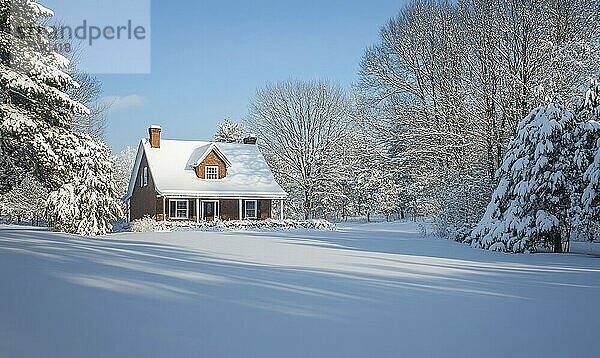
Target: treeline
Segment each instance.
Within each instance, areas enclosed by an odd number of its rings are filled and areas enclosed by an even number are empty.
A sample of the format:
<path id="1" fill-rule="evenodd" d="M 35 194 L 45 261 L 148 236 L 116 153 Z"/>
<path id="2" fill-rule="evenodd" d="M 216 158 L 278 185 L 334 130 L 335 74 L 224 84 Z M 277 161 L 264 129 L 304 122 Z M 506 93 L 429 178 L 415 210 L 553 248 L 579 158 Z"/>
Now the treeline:
<path id="1" fill-rule="evenodd" d="M 512 0 L 447 2 L 422 0 L 409 3 L 380 30 L 381 42 L 367 50 L 361 64 L 359 90 L 360 104 L 370 113 L 380 143 L 388 143 L 389 153 L 400 168 L 420 190 L 415 195 L 433 203 L 442 222 L 452 224 L 477 223 L 497 182 L 495 174 L 501 164 L 509 140 L 514 137 L 517 124 L 534 108 L 558 97 L 567 105 L 573 105 L 599 70 L 599 2 L 586 0 L 566 1 L 522 1 Z"/>
<path id="2" fill-rule="evenodd" d="M 349 94 L 333 83 L 321 82 L 287 81 L 268 85 L 258 91 L 251 104 L 249 119 L 251 129 L 259 134 L 260 144 L 278 178 L 291 195 L 290 206 L 298 216 L 343 218 L 348 215 L 395 214 L 400 218 L 408 211 L 414 214 L 436 216 L 442 233 L 464 225 L 472 227 L 480 220 L 498 182 L 496 174 L 502 163 L 508 143 L 515 135 L 518 123 L 534 108 L 557 98 L 572 107 L 598 72 L 600 61 L 599 41 L 600 27 L 598 2 L 586 0 L 568 1 L 441 1 L 419 0 L 409 2 L 380 29 L 380 41 L 366 50 L 360 65 L 359 80 Z"/>

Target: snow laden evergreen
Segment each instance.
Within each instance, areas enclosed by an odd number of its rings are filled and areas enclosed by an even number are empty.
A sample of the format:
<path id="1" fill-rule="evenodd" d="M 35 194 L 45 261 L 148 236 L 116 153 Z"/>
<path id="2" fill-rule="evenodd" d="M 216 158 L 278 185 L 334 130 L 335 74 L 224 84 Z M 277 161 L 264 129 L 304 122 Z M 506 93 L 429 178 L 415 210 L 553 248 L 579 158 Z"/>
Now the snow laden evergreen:
<path id="1" fill-rule="evenodd" d="M 565 159 L 562 154 L 564 134 L 573 122 L 573 114 L 556 101 L 546 106 L 535 109 L 519 124 L 516 138 L 511 141 L 498 175 L 500 180 L 482 220 L 473 232 L 472 246 L 478 246 L 497 251 L 521 252 L 534 249 L 538 243 L 552 244 L 555 251 L 561 251 L 561 233 L 568 224 L 564 222 L 570 202 L 563 172 Z"/>
<path id="2" fill-rule="evenodd" d="M 218 142 L 235 143 L 242 143 L 245 136 L 245 129 L 243 124 L 233 121 L 227 118 L 217 126 L 217 131 L 214 136 L 214 140 Z"/>
<path id="3" fill-rule="evenodd" d="M 598 228 L 598 220 L 600 217 L 600 81 L 596 80 L 591 85 L 586 94 L 585 100 L 581 109 L 581 116 L 583 120 L 577 131 L 576 136 L 578 138 L 575 162 L 580 170 L 584 171 L 582 183 L 582 193 L 580 206 L 582 223 L 588 234 L 590 229 Z"/>
<path id="4" fill-rule="evenodd" d="M 72 180 L 64 184 L 56 191 L 51 194 L 48 200 L 46 216 L 49 224 L 57 230 L 84 235 L 104 235 L 112 230 L 112 225 L 122 214 L 119 198 L 121 194 L 113 177 L 112 170 L 114 163 L 107 146 L 101 142 L 88 141 L 89 137 L 82 142 L 82 146 L 76 151 L 77 157 L 72 159 L 76 166 L 77 170 Z"/>
<path id="5" fill-rule="evenodd" d="M 562 252 L 564 242 L 567 249 L 570 238 L 577 235 L 588 226 L 598 222 L 598 202 L 596 194 L 599 187 L 600 171 L 600 141 L 598 119 L 598 82 L 594 81 L 587 92 L 585 98 L 576 110 L 567 109 L 558 101 L 537 108 L 520 122 L 516 136 L 510 143 L 502 164 L 497 173 L 499 183 L 482 219 L 467 240 L 473 246 L 498 251 L 518 252 L 533 251 L 542 246 L 550 247 L 555 252 Z"/>
<path id="6" fill-rule="evenodd" d="M 47 188 L 58 191 L 51 194 L 46 214 L 53 227 L 58 230 L 89 235 L 106 233 L 110 228 L 110 222 L 116 220 L 121 213 L 118 198 L 112 182 L 112 169 L 109 149 L 103 144 L 95 142 L 89 135 L 73 132 L 71 125 L 73 116 L 89 114 L 89 110 L 85 106 L 69 97 L 67 90 L 79 87 L 68 73 L 69 60 L 52 50 L 49 39 L 50 29 L 39 24 L 42 19 L 54 16 L 51 11 L 31 0 L 0 0 L 0 192 L 6 192 L 19 183 L 24 174 L 31 173 Z"/>

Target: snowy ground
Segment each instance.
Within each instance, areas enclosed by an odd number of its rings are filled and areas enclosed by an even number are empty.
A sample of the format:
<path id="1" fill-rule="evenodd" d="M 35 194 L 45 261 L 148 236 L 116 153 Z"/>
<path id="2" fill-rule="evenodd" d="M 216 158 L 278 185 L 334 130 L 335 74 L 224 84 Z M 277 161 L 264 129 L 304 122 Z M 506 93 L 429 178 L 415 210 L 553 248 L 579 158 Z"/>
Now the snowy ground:
<path id="1" fill-rule="evenodd" d="M 541 254 L 531 255 L 511 255 L 478 250 L 450 241 L 424 237 L 413 224 L 353 224 L 336 232 L 310 231 L 270 232 L 217 232 L 119 233 L 104 239 L 85 239 L 28 228 L 0 227 L 0 356 L 5 357 L 368 357 L 589 357 L 600 355 L 600 308 L 600 258 L 594 256 Z"/>

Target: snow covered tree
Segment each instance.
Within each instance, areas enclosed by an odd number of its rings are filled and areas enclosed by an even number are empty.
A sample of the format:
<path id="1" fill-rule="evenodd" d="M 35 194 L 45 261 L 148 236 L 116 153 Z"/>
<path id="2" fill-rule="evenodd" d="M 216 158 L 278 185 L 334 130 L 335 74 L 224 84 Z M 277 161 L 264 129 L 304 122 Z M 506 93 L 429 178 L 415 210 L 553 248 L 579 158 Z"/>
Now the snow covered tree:
<path id="1" fill-rule="evenodd" d="M 389 221 L 392 214 L 398 212 L 400 205 L 400 190 L 396 180 L 388 175 L 384 177 L 380 184 L 378 188 L 377 197 L 378 204 L 379 206 L 378 210 L 386 216 L 386 221 Z"/>
<path id="2" fill-rule="evenodd" d="M 330 188 L 340 189 L 338 185 L 333 185 L 341 180 L 342 174 L 340 161 L 345 147 L 353 144 L 348 141 L 351 126 L 349 98 L 340 86 L 322 81 L 307 82 L 291 80 L 268 85 L 258 91 L 250 106 L 250 118 L 251 129 L 258 135 L 260 147 L 279 182 L 290 195 L 288 208 L 300 208 L 299 213 L 306 218 L 311 218 L 318 214 L 319 202 L 323 201 L 326 195 L 331 198 Z"/>
<path id="3" fill-rule="evenodd" d="M 113 168 L 114 176 L 114 181 L 117 192 L 120 198 L 124 197 L 127 192 L 130 179 L 135 163 L 137 152 L 138 151 L 135 149 L 128 146 L 115 156 L 113 157 L 114 169 Z M 121 206 L 124 213 L 127 213 L 129 209 L 127 201 L 122 201 Z"/>
<path id="4" fill-rule="evenodd" d="M 545 106 L 536 108 L 520 122 L 516 136 L 511 142 L 498 173 L 499 184 L 493 195 L 484 217 L 472 233 L 472 246 L 501 251 L 519 252 L 535 250 L 538 245 L 542 244 L 553 248 L 554 252 L 562 252 L 562 237 L 569 236 L 572 222 L 571 200 L 572 182 L 568 177 L 572 171 L 572 135 L 575 125 L 575 115 L 557 100 Z"/>
<path id="5" fill-rule="evenodd" d="M 242 143 L 245 136 L 245 129 L 242 123 L 235 122 L 228 118 L 227 117 L 224 121 L 218 124 L 217 131 L 214 136 L 214 140 L 218 142 L 235 143 Z"/>
<path id="6" fill-rule="evenodd" d="M 575 198 L 575 202 L 574 206 L 578 209 L 579 218 L 581 219 L 581 224 L 584 228 L 597 227 L 600 220 L 600 80 L 593 80 L 586 94 L 585 99 L 582 104 L 580 113 L 581 123 L 577 129 L 575 136 L 578 140 L 576 146 L 575 162 L 580 172 L 583 172 L 580 191 L 581 196 Z"/>
<path id="7" fill-rule="evenodd" d="M 545 0 L 532 2 L 476 0 L 445 1 L 411 0 L 381 28 L 379 42 L 366 50 L 360 65 L 360 79 L 358 85 L 360 103 L 372 116 L 372 130 L 377 133 L 380 143 L 387 143 L 394 162 L 406 178 L 411 178 L 416 202 L 429 202 L 429 207 L 439 207 L 438 218 L 450 225 L 470 224 L 479 220 L 496 184 L 495 172 L 501 165 L 507 146 L 521 120 L 529 111 L 557 95 L 571 109 L 579 98 L 579 91 L 591 75 L 596 75 L 600 64 L 598 2 L 590 0 L 559 1 Z"/>
<path id="8" fill-rule="evenodd" d="M 127 192 L 130 179 L 135 163 L 137 152 L 137 150 L 128 146 L 122 150 L 113 158 L 114 162 L 114 177 L 116 187 L 119 195 L 124 196 Z"/>
<path id="9" fill-rule="evenodd" d="M 77 69 L 72 69 L 73 77 L 80 87 L 72 89 L 68 92 L 72 99 L 83 104 L 89 109 L 89 113 L 82 115 L 77 115 L 72 118 L 72 127 L 74 131 L 85 133 L 89 135 L 96 140 L 102 140 L 105 134 L 107 123 L 107 113 L 111 105 L 102 100 L 102 82 L 95 76 L 85 73 L 77 72 Z"/>
<path id="10" fill-rule="evenodd" d="M 52 12 L 32 0 L 1 0 L 0 5 L 0 31 L 2 36 L 0 42 L 0 115 L 2 119 L 0 126 L 0 157 L 2 161 L 0 179 L 0 191 L 8 191 L 31 168 L 37 168 L 34 173 L 43 184 L 58 186 L 61 178 L 66 171 L 53 147 L 51 137 L 61 131 L 67 132 L 71 117 L 76 114 L 88 113 L 87 108 L 70 98 L 64 91 L 78 86 L 65 71 L 69 62 L 62 56 L 53 51 L 49 45 L 48 29 L 38 24 L 40 18 L 52 16 Z"/>
<path id="11" fill-rule="evenodd" d="M 49 28 L 40 25 L 40 19 L 51 17 L 54 13 L 32 0 L 0 0 L 0 119 L 0 192 L 6 192 L 19 183 L 26 173 L 31 173 L 43 185 L 51 190 L 72 186 L 74 194 L 82 196 L 76 198 L 79 214 L 76 218 L 54 216 L 53 209 L 60 207 L 57 198 L 69 199 L 63 195 L 50 195 L 55 199 L 49 207 L 47 213 L 55 229 L 88 234 L 101 234 L 106 232 L 111 220 L 116 220 L 120 213 L 118 198 L 115 191 L 111 189 L 112 169 L 110 162 L 110 152 L 106 146 L 93 140 L 86 134 L 73 132 L 72 121 L 74 116 L 89 114 L 89 110 L 82 104 L 72 99 L 66 92 L 79 86 L 68 73 L 69 61 L 63 56 L 54 51 L 49 40 Z M 78 222 L 76 226 L 65 224 L 69 220 Z M 74 201 L 67 201 L 66 206 Z"/>
<path id="12" fill-rule="evenodd" d="M 120 205 L 120 194 L 113 176 L 112 170 L 114 163 L 109 149 L 105 144 L 89 140 L 83 140 L 83 146 L 76 151 L 77 158 L 72 161 L 76 168 L 75 177 L 70 181 L 65 183 L 56 191 L 51 194 L 48 200 L 46 214 L 48 222 L 54 229 L 83 235 L 104 235 L 112 230 L 112 224 L 124 215 Z"/>
<path id="13" fill-rule="evenodd" d="M 30 219 L 32 225 L 40 225 L 40 218 L 43 218 L 48 192 L 32 175 L 27 175 L 7 193 L 0 198 L 0 205 L 3 208 L 2 213 L 16 219 L 19 223 L 24 219 Z"/>

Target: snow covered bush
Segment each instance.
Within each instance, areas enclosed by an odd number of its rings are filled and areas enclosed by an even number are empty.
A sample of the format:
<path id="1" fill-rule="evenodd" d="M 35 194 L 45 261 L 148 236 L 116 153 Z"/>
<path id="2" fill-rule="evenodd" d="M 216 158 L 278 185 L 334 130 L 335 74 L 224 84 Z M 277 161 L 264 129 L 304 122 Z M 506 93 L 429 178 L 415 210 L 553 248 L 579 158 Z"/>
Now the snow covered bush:
<path id="1" fill-rule="evenodd" d="M 210 231 L 235 230 L 237 231 L 246 230 L 278 230 L 301 229 L 330 230 L 335 230 L 336 226 L 328 221 L 323 219 L 303 220 L 293 220 L 289 219 L 283 220 L 270 219 L 264 220 L 237 220 L 225 221 L 217 220 L 209 222 L 175 221 L 157 221 L 150 217 L 144 217 L 144 218 L 132 221 L 130 227 L 130 231 L 137 232 L 152 232 L 175 231 L 187 230 Z"/>
<path id="2" fill-rule="evenodd" d="M 152 232 L 169 231 L 164 224 L 165 222 L 161 221 L 157 221 L 150 216 L 146 216 L 142 218 L 135 220 L 130 223 L 129 230 L 133 232 Z"/>
<path id="3" fill-rule="evenodd" d="M 322 219 L 298 220 L 286 219 L 282 220 L 274 219 L 269 219 L 265 220 L 241 220 L 223 221 L 222 223 L 225 228 L 236 230 L 243 230 L 256 229 L 260 230 L 283 229 L 305 229 L 328 230 L 335 230 L 335 225 L 326 220 Z"/>

